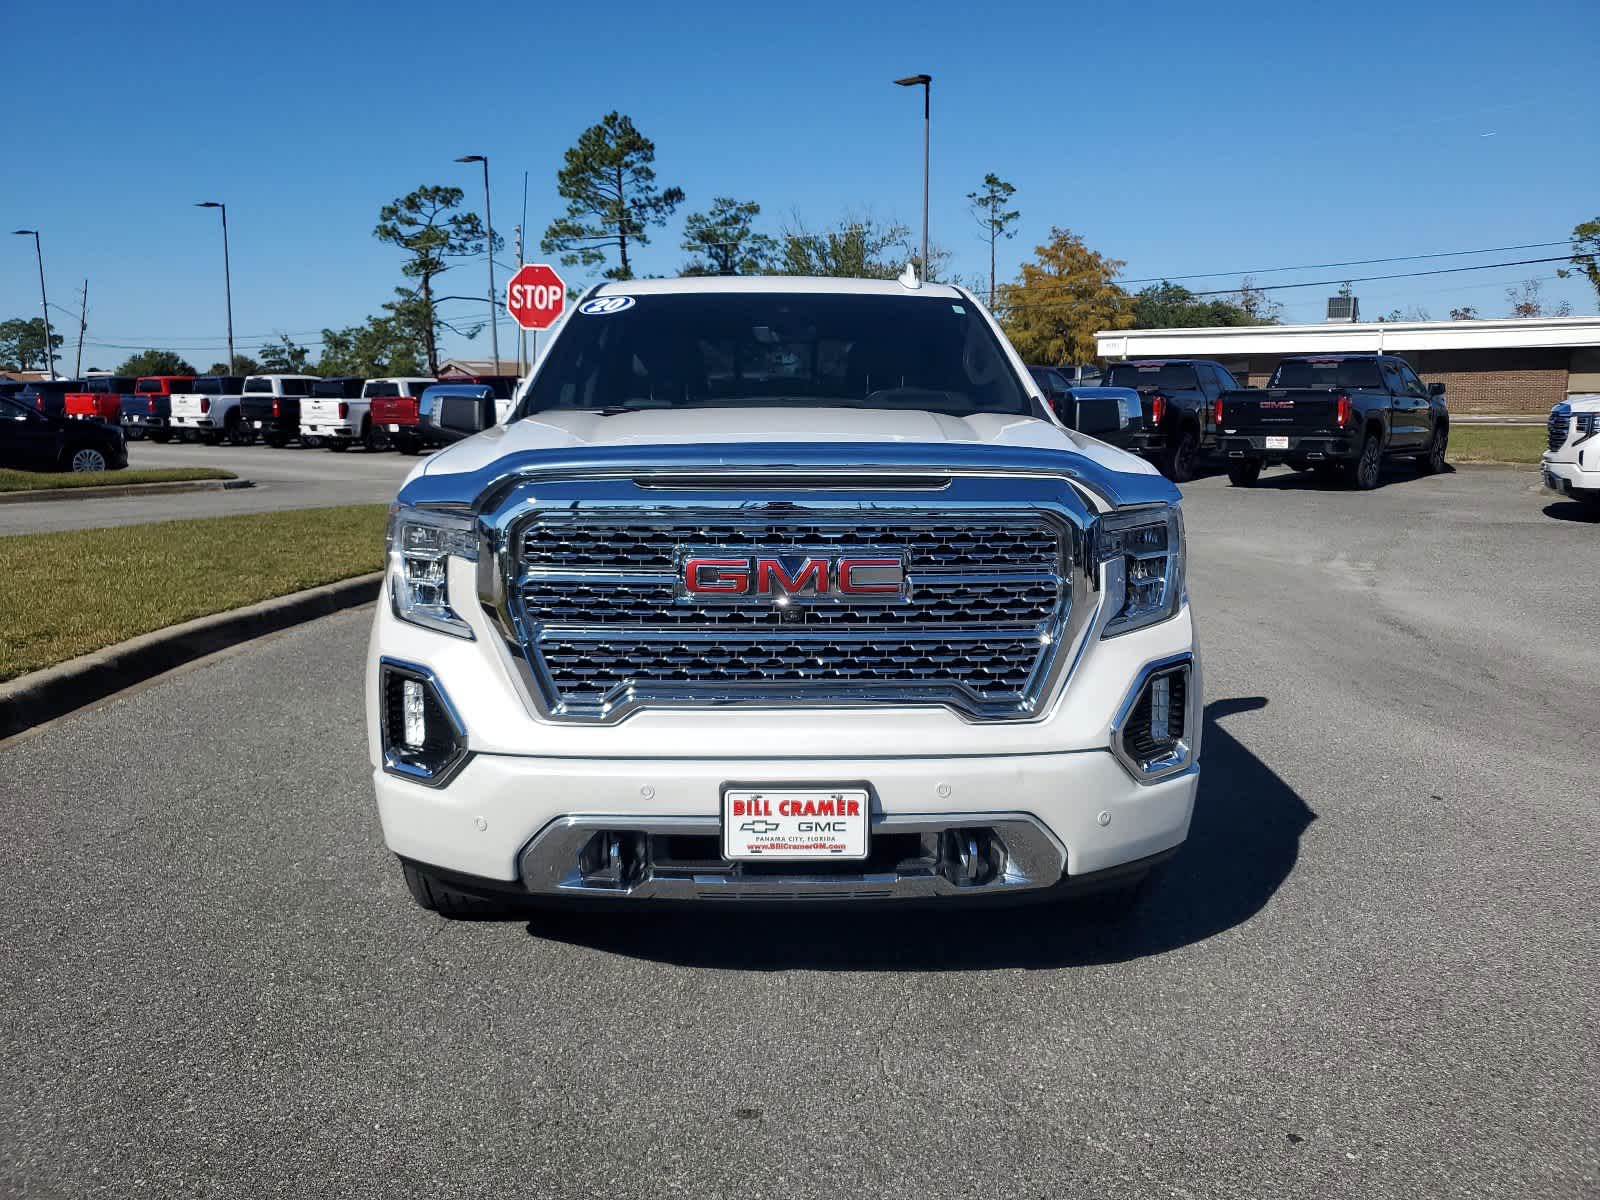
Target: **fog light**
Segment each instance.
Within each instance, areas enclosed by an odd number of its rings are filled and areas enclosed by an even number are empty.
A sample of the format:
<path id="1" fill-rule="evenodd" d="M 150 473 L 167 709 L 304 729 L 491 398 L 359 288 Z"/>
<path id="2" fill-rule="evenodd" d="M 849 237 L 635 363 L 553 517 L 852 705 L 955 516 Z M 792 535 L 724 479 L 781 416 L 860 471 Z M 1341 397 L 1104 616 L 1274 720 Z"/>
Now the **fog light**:
<path id="1" fill-rule="evenodd" d="M 437 681 L 426 668 L 384 658 L 380 666 L 380 720 L 384 771 L 433 787 L 444 787 L 469 758 L 465 727 Z"/>
<path id="2" fill-rule="evenodd" d="M 425 702 L 422 682 L 412 679 L 405 679 L 403 683 L 404 739 L 406 745 L 415 749 L 420 749 L 424 746 L 426 738 Z"/>
<path id="3" fill-rule="evenodd" d="M 1151 664 L 1144 670 L 1112 723 L 1112 751 L 1135 778 L 1143 782 L 1152 782 L 1188 768 L 1193 763 L 1193 732 L 1190 728 L 1194 710 L 1191 702 L 1192 661 L 1188 657 Z"/>

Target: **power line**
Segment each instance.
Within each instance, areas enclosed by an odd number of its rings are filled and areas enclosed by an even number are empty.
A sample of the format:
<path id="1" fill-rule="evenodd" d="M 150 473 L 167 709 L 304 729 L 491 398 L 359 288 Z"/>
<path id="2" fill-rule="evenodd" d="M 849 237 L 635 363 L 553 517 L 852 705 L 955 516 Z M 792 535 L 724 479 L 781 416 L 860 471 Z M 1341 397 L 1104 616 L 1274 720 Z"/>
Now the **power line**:
<path id="1" fill-rule="evenodd" d="M 1559 256 L 1456 267 L 1358 277 L 1346 277 L 1251 287 L 1251 292 L 1266 292 L 1367 282 L 1443 275 L 1537 264 L 1570 261 L 1570 255 Z M 1044 296 L 1016 298 L 1004 303 L 1002 307 L 1033 307 L 1071 303 L 1071 298 L 1057 300 Z M 1229 288 L 1190 292 L 1192 297 L 1238 296 L 1241 288 Z M 1074 286 L 1061 280 L 1052 287 L 1045 287 L 1042 282 L 1033 286 L 1042 290 L 1057 290 Z"/>
<path id="2" fill-rule="evenodd" d="M 1570 261 L 1570 255 L 1494 263 L 1360 277 L 1338 278 L 1252 287 L 1251 291 L 1273 291 L 1300 288 L 1339 285 L 1343 284 L 1440 275 L 1517 266 Z M 1238 294 L 1240 288 L 1193 292 L 1197 296 L 1208 296 Z"/>
<path id="3" fill-rule="evenodd" d="M 1126 279 L 1118 282 L 1127 283 L 1170 282 L 1191 279 L 1271 274 L 1300 270 L 1330 269 L 1340 267 L 1373 265 L 1396 262 L 1415 261 L 1439 258 L 1494 253 L 1568 245 L 1570 238 L 1557 241 L 1523 244 L 1461 251 L 1435 252 L 1413 255 L 1277 267 Z"/>

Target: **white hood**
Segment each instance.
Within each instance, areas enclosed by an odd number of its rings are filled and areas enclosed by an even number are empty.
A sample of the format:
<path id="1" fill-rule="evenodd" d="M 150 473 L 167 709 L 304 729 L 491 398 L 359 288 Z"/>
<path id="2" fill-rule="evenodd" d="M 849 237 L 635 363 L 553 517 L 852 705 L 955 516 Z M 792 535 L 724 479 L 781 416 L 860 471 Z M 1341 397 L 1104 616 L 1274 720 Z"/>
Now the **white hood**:
<path id="1" fill-rule="evenodd" d="M 761 442 L 938 444 L 959 443 L 1060 450 L 1078 453 L 1107 469 L 1128 474 L 1157 474 L 1154 467 L 1136 456 L 1037 418 L 982 413 L 964 418 L 913 410 L 861 410 L 838 408 L 689 408 L 674 410 L 650 410 L 607 416 L 592 412 L 547 412 L 494 428 L 449 447 L 420 464 L 411 477 L 476 471 L 507 455 L 521 452 L 572 448 Z"/>

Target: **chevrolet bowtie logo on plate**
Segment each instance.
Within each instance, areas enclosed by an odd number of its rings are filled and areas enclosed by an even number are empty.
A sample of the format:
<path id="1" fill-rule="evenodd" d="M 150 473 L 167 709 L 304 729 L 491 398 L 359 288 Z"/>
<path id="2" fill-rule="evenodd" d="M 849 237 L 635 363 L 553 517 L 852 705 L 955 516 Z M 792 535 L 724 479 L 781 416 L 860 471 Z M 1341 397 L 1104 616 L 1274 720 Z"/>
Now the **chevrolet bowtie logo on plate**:
<path id="1" fill-rule="evenodd" d="M 676 559 L 676 590 L 679 601 L 698 605 L 767 602 L 780 607 L 798 604 L 837 604 L 897 602 L 906 599 L 906 572 L 903 552 L 895 549 L 860 549 L 845 554 L 725 547 L 679 547 Z"/>

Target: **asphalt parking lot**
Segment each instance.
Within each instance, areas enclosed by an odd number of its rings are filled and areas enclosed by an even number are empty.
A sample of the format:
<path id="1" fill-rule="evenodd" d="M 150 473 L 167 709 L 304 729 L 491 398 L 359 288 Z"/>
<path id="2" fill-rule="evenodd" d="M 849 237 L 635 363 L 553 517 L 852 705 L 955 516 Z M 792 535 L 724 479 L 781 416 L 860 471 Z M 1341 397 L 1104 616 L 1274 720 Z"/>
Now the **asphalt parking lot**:
<path id="1" fill-rule="evenodd" d="M 1131 919 L 1044 908 L 993 915 L 541 917 L 531 923 L 448 924 L 413 907 L 381 841 L 367 780 L 359 681 L 367 634 L 364 614 L 332 617 L 192 668 L 0 748 L 6 896 L 0 926 L 0 1191 L 39 1196 L 450 1195 L 782 1197 L 924 1193 L 1057 1197 L 1592 1197 L 1600 1193 L 1600 805 L 1594 769 L 1600 689 L 1600 526 L 1538 490 L 1535 471 L 1467 470 L 1353 494 L 1280 472 L 1245 492 L 1212 478 L 1186 488 L 1192 587 L 1207 670 L 1205 768 L 1192 838 Z"/>
<path id="2" fill-rule="evenodd" d="M 260 445 L 243 447 L 172 444 L 162 445 L 143 440 L 129 443 L 130 468 L 213 466 L 230 471 L 256 485 L 248 489 L 7 504 L 0 511 L 0 534 L 116 526 L 153 521 L 351 504 L 388 503 L 419 458 L 388 452 L 310 450 L 295 446 L 277 450 Z"/>

